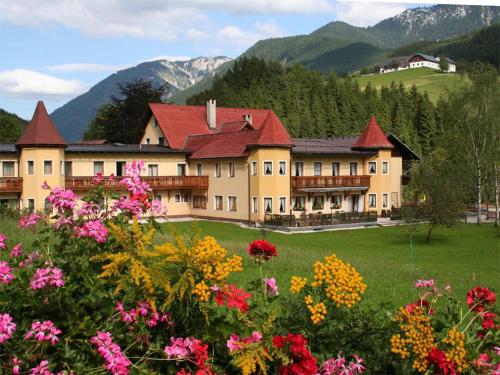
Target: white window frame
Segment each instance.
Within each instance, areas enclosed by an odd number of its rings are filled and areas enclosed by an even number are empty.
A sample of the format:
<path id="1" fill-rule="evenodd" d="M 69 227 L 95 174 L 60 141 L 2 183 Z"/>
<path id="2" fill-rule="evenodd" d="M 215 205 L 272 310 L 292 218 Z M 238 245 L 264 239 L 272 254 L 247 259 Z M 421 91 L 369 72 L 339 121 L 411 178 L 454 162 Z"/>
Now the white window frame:
<path id="1" fill-rule="evenodd" d="M 16 167 L 16 160 L 1 160 L 0 162 L 1 172 L 1 176 L 6 177 L 16 177 L 17 173 L 16 172 L 17 168 Z M 3 176 L 3 163 L 5 162 L 9 162 L 14 164 L 13 167 L 13 171 L 14 175 L 12 176 Z"/>
<path id="2" fill-rule="evenodd" d="M 306 208 L 307 203 L 306 196 L 302 195 L 298 196 L 293 197 L 292 211 L 299 212 L 305 210 Z M 297 198 L 303 198 L 303 204 L 304 202 L 303 209 L 303 210 L 299 210 L 295 209 L 297 200 Z"/>
<path id="3" fill-rule="evenodd" d="M 157 194 L 154 196 L 154 200 L 160 202 L 162 202 L 162 196 L 161 194 Z"/>
<path id="4" fill-rule="evenodd" d="M 236 171 L 235 162 L 228 162 L 228 177 L 230 178 L 234 178 L 236 175 Z M 232 167 L 232 172 L 231 169 L 231 165 Z"/>
<path id="5" fill-rule="evenodd" d="M 377 162 L 375 161 L 368 161 L 367 166 L 367 170 L 368 168 L 367 173 L 369 175 L 377 175 Z M 372 162 L 375 166 L 375 172 L 373 173 L 370 172 L 370 165 Z"/>
<path id="6" fill-rule="evenodd" d="M 359 175 L 359 162 L 355 161 L 349 161 L 349 175 L 351 176 L 355 176 Z M 357 165 L 356 168 L 356 174 L 354 175 L 351 174 L 351 164 L 355 164 Z"/>
<path id="7" fill-rule="evenodd" d="M 280 196 L 278 200 L 279 204 L 279 213 L 287 213 L 287 197 L 285 196 Z M 281 211 L 281 201 L 283 198 L 285 202 L 284 203 L 284 209 L 285 210 Z"/>
<path id="8" fill-rule="evenodd" d="M 335 197 L 340 197 L 340 203 L 338 208 L 333 208 L 334 209 L 342 209 L 343 203 L 343 196 L 339 194 L 332 194 L 330 197 L 330 207 L 332 210 L 332 205 L 335 203 L 333 201 Z"/>
<path id="9" fill-rule="evenodd" d="M 222 173 L 221 172 L 221 163 L 219 162 L 215 162 L 214 165 L 214 178 L 221 178 Z"/>
<path id="10" fill-rule="evenodd" d="M 197 163 L 196 166 L 196 175 L 199 176 L 203 176 L 203 164 L 201 163 Z"/>
<path id="11" fill-rule="evenodd" d="M 71 172 L 70 176 L 73 176 L 73 161 L 71 160 L 64 160 L 64 167 L 63 165 L 64 171 L 65 176 L 66 174 L 66 164 L 67 166 L 69 162 L 69 166 L 70 164 L 71 166 L 70 172 Z"/>
<path id="12" fill-rule="evenodd" d="M 332 171 L 331 175 L 334 176 L 340 176 L 341 165 L 340 161 L 333 161 L 331 164 Z M 336 175 L 334 175 L 334 164 L 337 164 L 338 166 L 338 174 Z"/>
<path id="13" fill-rule="evenodd" d="M 61 160 L 60 163 L 60 175 L 63 176 L 65 175 L 64 167 L 65 165 L 65 160 Z"/>
<path id="14" fill-rule="evenodd" d="M 382 203 L 382 208 L 385 209 L 389 208 L 389 193 L 382 193 L 382 198 L 381 205 Z M 386 205 L 384 205 L 384 196 L 388 197 L 387 198 L 386 203 Z"/>
<path id="15" fill-rule="evenodd" d="M 323 164 L 321 161 L 314 161 L 313 164 L 313 176 L 319 177 L 317 176 L 322 176 Z M 316 174 L 315 166 L 318 165 L 319 163 L 319 174 Z"/>
<path id="16" fill-rule="evenodd" d="M 304 176 L 304 161 L 295 161 L 294 164 L 293 176 Z M 301 175 L 297 175 L 297 164 L 300 164 L 302 166 L 301 170 L 302 174 Z"/>
<path id="17" fill-rule="evenodd" d="M 214 195 L 214 210 L 217 211 L 222 211 L 224 210 L 223 205 L 223 196 L 221 195 Z M 222 205 L 222 206 L 219 210 L 217 207 L 217 198 L 220 197 Z"/>
<path id="18" fill-rule="evenodd" d="M 181 203 L 182 198 L 181 195 L 182 194 L 175 194 L 174 197 L 174 202 L 177 203 Z"/>
<path id="19" fill-rule="evenodd" d="M 34 176 L 36 173 L 36 165 L 35 160 L 29 159 L 31 160 L 26 160 L 26 175 L 30 176 Z M 31 175 L 29 172 L 29 167 L 28 163 L 31 162 L 33 163 L 33 172 Z"/>
<path id="20" fill-rule="evenodd" d="M 26 199 L 26 209 L 29 209 L 29 201 L 32 200 L 33 202 L 33 212 L 36 212 L 36 198 L 33 198 L 29 197 L 27 198 Z"/>
<path id="21" fill-rule="evenodd" d="M 54 164 L 53 160 L 49 159 L 44 159 L 43 162 L 43 175 L 46 176 L 53 176 L 54 174 Z M 50 162 L 51 164 L 51 170 L 52 170 L 50 174 L 46 174 L 45 171 L 45 164 L 46 162 Z"/>
<path id="22" fill-rule="evenodd" d="M 147 166 L 147 173 L 148 177 L 158 177 L 160 175 L 159 170 L 159 164 L 157 163 L 148 163 Z M 156 166 L 157 171 L 156 169 L 157 175 L 155 176 L 150 174 L 150 166 Z"/>
<path id="23" fill-rule="evenodd" d="M 93 176 L 96 176 L 97 174 L 95 168 L 96 163 L 102 163 L 102 172 L 100 172 L 103 176 L 105 175 L 104 172 L 104 161 L 100 160 L 94 160 L 92 166 L 93 164 Z"/>
<path id="24" fill-rule="evenodd" d="M 238 212 L 237 196 L 227 196 L 227 212 Z M 230 207 L 230 198 L 234 198 L 235 200 L 236 209 L 235 210 L 231 210 Z"/>
<path id="25" fill-rule="evenodd" d="M 287 161 L 285 160 L 279 160 L 278 163 L 278 175 L 282 176 L 286 176 L 287 174 Z M 280 164 L 283 163 L 284 163 L 284 174 L 280 173 Z"/>
<path id="26" fill-rule="evenodd" d="M 258 161 L 251 161 L 251 175 L 253 176 L 257 176 L 258 174 Z"/>
<path id="27" fill-rule="evenodd" d="M 325 195 L 317 195 L 312 197 L 312 208 L 310 208 L 314 211 L 323 211 L 325 208 Z M 314 202 L 317 197 L 322 203 L 321 208 L 314 208 Z"/>
<path id="28" fill-rule="evenodd" d="M 268 197 L 263 197 L 263 206 L 264 214 L 273 214 L 274 212 L 274 204 L 273 197 L 267 196 Z M 271 212 L 266 212 L 266 199 L 270 199 L 271 201 Z"/>
<path id="29" fill-rule="evenodd" d="M 181 202 L 184 203 L 189 203 L 190 201 L 190 195 L 188 193 L 185 193 L 181 194 Z"/>
<path id="30" fill-rule="evenodd" d="M 252 196 L 251 202 L 252 204 L 252 213 L 257 214 L 258 212 L 258 197 L 256 196 Z"/>
<path id="31" fill-rule="evenodd" d="M 385 160 L 383 161 L 382 162 L 382 175 L 386 175 L 390 174 L 390 165 L 389 161 Z M 387 166 L 387 170 L 384 174 L 384 164 L 388 165 Z"/>
<path id="32" fill-rule="evenodd" d="M 368 196 L 368 203 L 367 205 L 369 209 L 376 209 L 377 207 L 377 193 L 369 193 Z M 374 196 L 375 198 L 375 205 L 373 206 L 370 205 L 370 196 Z"/>
<path id="33" fill-rule="evenodd" d="M 263 176 L 273 176 L 274 172 L 273 160 L 264 160 L 263 163 Z M 267 174 L 265 173 L 265 169 L 266 163 L 270 163 L 271 165 L 271 174 Z"/>

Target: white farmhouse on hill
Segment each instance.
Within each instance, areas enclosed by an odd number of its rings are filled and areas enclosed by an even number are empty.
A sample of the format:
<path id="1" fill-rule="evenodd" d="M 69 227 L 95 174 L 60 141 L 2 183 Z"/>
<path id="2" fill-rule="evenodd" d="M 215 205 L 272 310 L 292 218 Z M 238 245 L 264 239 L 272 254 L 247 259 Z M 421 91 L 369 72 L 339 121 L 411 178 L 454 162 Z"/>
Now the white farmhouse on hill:
<path id="1" fill-rule="evenodd" d="M 383 62 L 380 67 L 380 74 L 409 69 L 426 67 L 438 70 L 440 70 L 440 59 L 441 58 L 419 53 L 412 55 L 392 58 Z M 447 57 L 446 58 L 448 62 L 448 67 L 447 72 L 452 73 L 456 72 L 456 62 Z"/>

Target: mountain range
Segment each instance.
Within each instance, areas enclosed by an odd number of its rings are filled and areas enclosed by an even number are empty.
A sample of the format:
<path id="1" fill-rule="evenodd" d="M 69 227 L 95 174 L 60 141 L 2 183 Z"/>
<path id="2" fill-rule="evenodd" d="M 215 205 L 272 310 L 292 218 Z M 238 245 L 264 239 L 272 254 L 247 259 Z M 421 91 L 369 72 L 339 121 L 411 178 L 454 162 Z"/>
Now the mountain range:
<path id="1" fill-rule="evenodd" d="M 393 53 L 395 49 L 420 41 L 438 41 L 474 31 L 500 22 L 500 7 L 453 5 L 437 5 L 435 6 L 410 9 L 369 27 L 357 27 L 341 21 L 331 22 L 307 35 L 273 38 L 257 42 L 240 56 L 255 56 L 269 60 L 279 61 L 285 64 L 302 64 L 308 68 L 318 70 L 324 73 L 334 70 L 340 74 L 353 72 L 363 67 L 374 65 Z M 138 78 L 150 80 L 157 86 L 164 84 L 168 86 L 167 100 L 181 104 L 190 96 L 210 87 L 215 74 L 222 75 L 231 68 L 234 60 L 227 57 L 202 57 L 191 60 L 173 62 L 162 60 L 142 63 L 134 67 L 122 70 L 108 77 L 91 88 L 88 92 L 77 97 L 55 111 L 51 115 L 62 134 L 69 142 L 80 139 L 100 106 L 112 95 L 117 95 L 117 82 L 126 83 Z"/>

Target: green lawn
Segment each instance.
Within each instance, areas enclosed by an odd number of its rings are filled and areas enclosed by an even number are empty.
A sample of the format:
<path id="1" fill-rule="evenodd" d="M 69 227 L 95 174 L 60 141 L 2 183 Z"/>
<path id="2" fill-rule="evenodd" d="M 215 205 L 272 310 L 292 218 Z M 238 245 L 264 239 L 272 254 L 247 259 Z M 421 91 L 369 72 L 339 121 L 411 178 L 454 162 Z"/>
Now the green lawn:
<path id="1" fill-rule="evenodd" d="M 406 70 L 383 74 L 372 74 L 357 78 L 361 87 L 365 87 L 370 81 L 378 90 L 383 85 L 389 86 L 393 80 L 397 83 L 402 82 L 408 90 L 414 83 L 420 93 L 427 92 L 431 101 L 435 103 L 446 90 L 454 90 L 461 84 L 462 80 L 461 76 L 455 73 L 451 74 L 445 74 L 430 68 L 415 68 Z"/>
<path id="2" fill-rule="evenodd" d="M 499 232 L 491 225 L 478 226 L 470 224 L 448 229 L 436 229 L 431 245 L 425 244 L 425 226 L 418 229 L 413 248 L 413 267 L 409 252 L 409 238 L 408 227 L 403 226 L 296 234 L 267 233 L 266 239 L 276 244 L 279 256 L 268 263 L 265 269 L 266 274 L 277 278 L 280 289 L 284 292 L 288 289 L 290 277 L 295 274 L 311 276 L 312 264 L 332 252 L 354 265 L 364 277 L 368 287 L 364 299 L 374 303 L 387 301 L 396 306 L 412 300 L 415 296 L 413 286 L 415 280 L 419 278 L 435 278 L 443 288 L 448 282 L 460 296 L 465 296 L 467 289 L 480 283 L 500 291 L 500 242 Z M 246 229 L 233 224 L 200 221 L 196 223 L 204 235 L 214 236 L 228 249 L 244 256 L 244 271 L 233 280 L 241 284 L 258 277 L 258 269 L 246 254 L 246 247 L 249 242 L 262 236 L 262 232 L 258 230 Z M 172 225 L 179 231 L 187 231 L 192 227 L 190 222 L 166 224 L 165 229 Z"/>

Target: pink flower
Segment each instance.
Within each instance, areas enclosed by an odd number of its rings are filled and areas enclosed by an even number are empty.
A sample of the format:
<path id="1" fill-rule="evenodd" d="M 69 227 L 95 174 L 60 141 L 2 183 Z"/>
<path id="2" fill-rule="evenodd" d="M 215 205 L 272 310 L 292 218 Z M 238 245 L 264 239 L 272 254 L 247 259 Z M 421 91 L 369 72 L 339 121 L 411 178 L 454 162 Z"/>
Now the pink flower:
<path id="1" fill-rule="evenodd" d="M 46 268 L 39 268 L 36 270 L 34 275 L 30 282 L 30 288 L 33 290 L 44 288 L 48 285 L 50 286 L 61 287 L 64 285 L 62 270 L 58 268 L 52 268 L 48 267 Z"/>
<path id="2" fill-rule="evenodd" d="M 474 359 L 474 364 L 479 367 L 488 368 L 493 366 L 493 365 L 490 358 L 487 354 L 481 353 L 477 359 L 475 361 Z"/>
<path id="3" fill-rule="evenodd" d="M 162 216 L 166 215 L 168 211 L 166 206 L 160 201 L 155 199 L 155 200 L 152 201 L 151 206 L 151 211 L 154 217 L 155 216 Z"/>
<path id="4" fill-rule="evenodd" d="M 53 375 L 48 366 L 48 361 L 46 360 L 42 360 L 39 365 L 31 369 L 29 374 L 32 375 Z"/>
<path id="5" fill-rule="evenodd" d="M 16 324 L 14 323 L 12 318 L 9 314 L 5 313 L 1 313 L 3 314 L 0 314 L 0 344 L 4 344 L 3 343 L 11 338 L 16 328 Z"/>
<path id="6" fill-rule="evenodd" d="M 13 375 L 19 375 L 20 373 L 20 365 L 24 362 L 20 360 L 15 356 L 14 356 L 11 361 L 13 365 L 12 372 Z"/>
<path id="7" fill-rule="evenodd" d="M 0 233 L 0 249 L 6 249 L 7 246 L 6 243 L 7 238 L 6 235 Z"/>
<path id="8" fill-rule="evenodd" d="M 359 374 L 363 373 L 366 369 L 362 364 L 365 360 L 354 354 L 354 361 L 347 363 L 346 357 L 343 357 L 339 354 L 337 358 L 332 358 L 324 362 L 320 371 L 320 375 L 352 375 Z"/>
<path id="9" fill-rule="evenodd" d="M 105 243 L 107 239 L 108 232 L 106 227 L 104 225 L 100 220 L 89 220 L 81 226 L 75 227 L 76 236 L 77 238 L 86 237 L 93 238 L 99 243 Z"/>
<path id="10" fill-rule="evenodd" d="M 75 207 L 78 196 L 75 195 L 72 190 L 67 190 L 63 188 L 58 187 L 54 187 L 47 198 L 47 201 L 51 203 L 51 204 L 58 212 L 62 214 L 68 211 L 73 211 L 74 207 Z"/>
<path id="11" fill-rule="evenodd" d="M 89 202 L 84 202 L 81 208 L 76 212 L 78 216 L 87 216 L 94 215 L 98 214 L 101 210 L 101 208 L 98 204 Z"/>
<path id="12" fill-rule="evenodd" d="M 229 340 L 227 340 L 227 346 L 230 352 L 231 353 L 243 349 L 245 346 L 250 345 L 256 343 L 260 343 L 262 340 L 262 335 L 261 333 L 257 331 L 253 331 L 251 336 L 240 339 L 240 337 L 234 334 L 231 334 Z"/>
<path id="13" fill-rule="evenodd" d="M 165 346 L 164 351 L 168 358 L 178 359 L 181 360 L 189 357 L 190 353 L 190 347 L 192 343 L 190 338 L 177 338 L 171 337 L 170 341 L 172 345 L 168 346 Z"/>
<path id="14" fill-rule="evenodd" d="M 54 345 L 59 341 L 58 335 L 62 333 L 61 330 L 54 326 L 53 321 L 47 320 L 42 322 L 38 321 L 33 322 L 31 326 L 31 330 L 26 333 L 24 337 L 25 339 L 29 339 L 33 338 L 40 342 L 44 342 L 47 341 Z"/>
<path id="15" fill-rule="evenodd" d="M 426 280 L 424 279 L 419 279 L 415 284 L 415 288 L 422 288 L 433 287 L 434 285 L 435 284 L 433 279 Z"/>
<path id="16" fill-rule="evenodd" d="M 275 278 L 265 278 L 264 281 L 266 288 L 266 294 L 272 297 L 275 296 L 277 296 L 279 293 Z"/>
<path id="17" fill-rule="evenodd" d="M 134 160 L 132 163 L 127 163 L 125 167 L 126 173 L 126 177 L 121 180 L 119 184 L 125 185 L 127 189 L 131 194 L 136 196 L 145 194 L 151 191 L 150 185 L 140 179 L 140 174 L 144 167 L 144 161 L 140 161 L 138 162 Z"/>
<path id="18" fill-rule="evenodd" d="M 33 264 L 33 261 L 39 258 L 40 258 L 40 254 L 36 251 L 29 253 L 27 257 L 27 258 L 19 263 L 19 267 L 22 268 L 26 267 L 24 266 L 29 266 Z"/>
<path id="19" fill-rule="evenodd" d="M 6 261 L 0 261 L 0 279 L 4 284 L 8 284 L 14 279 L 14 275 L 12 273 L 12 269 Z"/>
<path id="20" fill-rule="evenodd" d="M 36 225 L 37 223 L 42 217 L 41 215 L 34 213 L 20 218 L 19 223 L 19 227 L 24 228 L 26 228 L 25 229 Z"/>
<path id="21" fill-rule="evenodd" d="M 93 183 L 96 185 L 102 184 L 101 183 L 104 179 L 103 175 L 101 174 L 103 173 L 98 172 L 93 178 Z"/>
<path id="22" fill-rule="evenodd" d="M 116 344 L 112 341 L 112 337 L 111 333 L 107 332 L 98 331 L 96 336 L 92 337 L 90 340 L 90 342 L 97 345 L 99 355 L 104 359 L 105 363 L 105 368 L 114 375 L 127 375 L 129 371 L 128 367 L 130 367 L 131 363 L 128 359 L 122 352 L 120 346 Z"/>
<path id="23" fill-rule="evenodd" d="M 23 255 L 22 244 L 23 243 L 17 243 L 11 250 L 10 257 L 18 257 L 22 255 Z"/>

